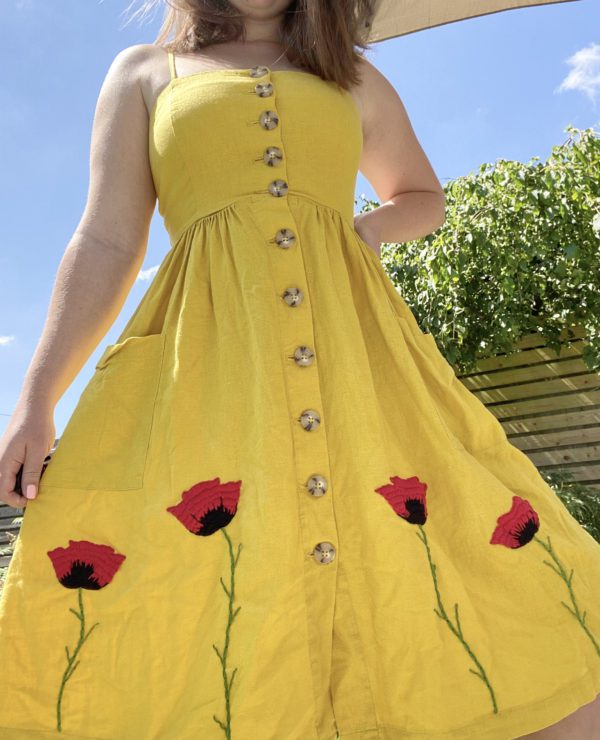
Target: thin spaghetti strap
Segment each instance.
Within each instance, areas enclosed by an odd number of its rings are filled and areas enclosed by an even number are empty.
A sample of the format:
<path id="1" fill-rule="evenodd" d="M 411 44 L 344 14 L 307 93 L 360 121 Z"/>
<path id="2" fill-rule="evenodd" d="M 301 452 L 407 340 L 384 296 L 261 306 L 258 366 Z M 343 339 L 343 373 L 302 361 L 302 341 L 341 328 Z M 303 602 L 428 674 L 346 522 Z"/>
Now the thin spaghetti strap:
<path id="1" fill-rule="evenodd" d="M 168 51 L 168 59 L 169 63 L 170 75 L 171 79 L 175 79 L 177 76 L 175 65 L 175 60 L 174 55 L 172 51 Z"/>

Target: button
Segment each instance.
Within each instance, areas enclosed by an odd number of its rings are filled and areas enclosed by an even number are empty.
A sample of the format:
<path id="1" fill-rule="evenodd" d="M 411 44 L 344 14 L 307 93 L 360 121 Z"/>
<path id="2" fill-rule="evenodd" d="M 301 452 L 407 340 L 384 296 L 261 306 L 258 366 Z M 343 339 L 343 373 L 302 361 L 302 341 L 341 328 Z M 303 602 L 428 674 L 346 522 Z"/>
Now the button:
<path id="1" fill-rule="evenodd" d="M 265 75 L 269 73 L 269 68 L 264 65 L 257 65 L 252 67 L 249 74 L 253 77 L 260 77 Z"/>
<path id="2" fill-rule="evenodd" d="M 283 153 L 280 148 L 275 146 L 271 146 L 266 149 L 263 155 L 263 158 L 266 164 L 270 166 L 274 166 L 280 164 L 283 158 Z"/>
<path id="3" fill-rule="evenodd" d="M 319 497 L 325 494 L 328 488 L 328 484 L 326 478 L 318 474 L 314 474 L 307 480 L 306 486 L 310 494 L 316 497 Z"/>
<path id="4" fill-rule="evenodd" d="M 304 296 L 303 292 L 300 288 L 296 287 L 289 287 L 283 292 L 282 297 L 285 302 L 291 307 L 299 306 L 302 301 Z"/>
<path id="5" fill-rule="evenodd" d="M 276 112 L 269 110 L 265 110 L 260 114 L 259 118 L 259 122 L 262 127 L 267 130 L 271 130 L 277 127 L 279 122 L 279 118 Z"/>
<path id="6" fill-rule="evenodd" d="M 293 245 L 296 238 L 294 232 L 286 228 L 282 228 L 277 231 L 275 237 L 275 241 L 279 247 L 286 249 Z"/>
<path id="7" fill-rule="evenodd" d="M 310 431 L 319 427 L 320 423 L 320 417 L 317 411 L 313 409 L 305 409 L 302 413 L 298 419 L 305 430 Z"/>
<path id="8" fill-rule="evenodd" d="M 285 195 L 288 191 L 288 185 L 286 181 L 279 179 L 271 182 L 268 187 L 270 193 L 274 196 L 279 197 Z"/>
<path id="9" fill-rule="evenodd" d="M 336 552 L 334 545 L 330 542 L 323 541 L 317 544 L 314 549 L 312 554 L 317 563 L 328 564 L 334 560 Z"/>
<path id="10" fill-rule="evenodd" d="M 293 358 L 298 365 L 304 367 L 309 366 L 313 363 L 314 357 L 314 353 L 310 347 L 306 346 L 299 346 L 294 350 Z"/>
<path id="11" fill-rule="evenodd" d="M 262 83 L 257 83 L 255 86 L 255 93 L 260 97 L 267 97 L 272 96 L 273 92 L 273 86 L 271 82 L 266 82 Z"/>

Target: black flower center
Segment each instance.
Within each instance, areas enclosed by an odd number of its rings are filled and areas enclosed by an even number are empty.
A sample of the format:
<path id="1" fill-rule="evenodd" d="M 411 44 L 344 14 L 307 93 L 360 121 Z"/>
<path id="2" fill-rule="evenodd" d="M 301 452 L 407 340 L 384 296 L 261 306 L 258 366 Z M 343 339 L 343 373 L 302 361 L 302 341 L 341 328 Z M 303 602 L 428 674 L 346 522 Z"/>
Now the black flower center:
<path id="1" fill-rule="evenodd" d="M 94 573 L 94 569 L 92 565 L 79 561 L 73 563 L 70 572 L 62 578 L 60 582 L 64 586 L 68 588 L 83 588 L 91 590 L 99 590 L 101 587 Z"/>

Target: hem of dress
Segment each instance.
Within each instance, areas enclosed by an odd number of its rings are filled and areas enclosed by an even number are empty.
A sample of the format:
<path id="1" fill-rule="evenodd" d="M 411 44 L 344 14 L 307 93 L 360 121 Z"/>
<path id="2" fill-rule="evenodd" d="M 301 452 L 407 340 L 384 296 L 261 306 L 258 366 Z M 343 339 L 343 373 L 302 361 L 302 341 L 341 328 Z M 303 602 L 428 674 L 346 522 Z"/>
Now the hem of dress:
<path id="1" fill-rule="evenodd" d="M 600 671 L 590 671 L 581 678 L 542 700 L 531 704 L 518 706 L 499 713 L 497 717 L 490 713 L 480 720 L 448 731 L 416 732 L 406 731 L 398 726 L 379 724 L 375 727 L 347 732 L 341 732 L 337 735 L 319 738 L 322 740 L 399 740 L 515 740 L 524 735 L 547 728 L 573 713 L 582 706 L 592 702 L 600 691 Z M 0 726 L 0 740 L 31 740 L 42 737 L 70 738 L 72 740 L 107 740 L 99 737 L 47 730 Z"/>
<path id="2" fill-rule="evenodd" d="M 572 714 L 578 709 L 594 700 L 600 692 L 600 671 L 591 670 L 579 679 L 540 701 L 507 709 L 497 715 L 489 714 L 482 719 L 448 731 L 414 732 L 406 730 L 398 726 L 379 724 L 374 728 L 369 728 L 344 732 L 319 740 L 506 740 L 518 740 L 521 736 L 547 728 Z"/>

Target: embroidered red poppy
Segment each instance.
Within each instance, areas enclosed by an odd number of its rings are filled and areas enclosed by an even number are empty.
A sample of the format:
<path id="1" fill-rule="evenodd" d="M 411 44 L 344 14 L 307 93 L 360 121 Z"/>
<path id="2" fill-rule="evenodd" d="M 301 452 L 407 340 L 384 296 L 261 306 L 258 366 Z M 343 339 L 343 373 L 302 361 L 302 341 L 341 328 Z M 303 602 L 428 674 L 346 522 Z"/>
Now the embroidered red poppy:
<path id="1" fill-rule="evenodd" d="M 69 540 L 69 547 L 59 547 L 47 553 L 51 560 L 57 577 L 60 583 L 67 588 L 82 588 L 92 590 L 98 590 L 110 583 L 126 556 L 118 553 L 110 546 L 98 544 L 85 540 L 77 541 Z"/>
<path id="2" fill-rule="evenodd" d="M 95 543 L 85 540 L 69 540 L 69 547 L 59 547 L 47 552 L 59 581 L 65 588 L 78 589 L 78 611 L 72 608 L 69 610 L 79 621 L 77 642 L 72 651 L 65 645 L 67 664 L 59 688 L 56 708 L 57 730 L 62 732 L 62 700 L 65 687 L 80 662 L 80 655 L 83 645 L 100 622 L 96 622 L 87 632 L 82 593 L 82 589 L 99 590 L 110 583 L 126 557 L 116 552 L 112 547 Z"/>
<path id="3" fill-rule="evenodd" d="M 530 541 L 539 528 L 540 524 L 538 515 L 529 502 L 515 494 L 512 498 L 512 505 L 510 510 L 497 518 L 497 525 L 490 540 L 490 544 L 501 544 L 511 548 L 521 547 Z"/>
<path id="4" fill-rule="evenodd" d="M 422 526 L 427 520 L 426 493 L 428 486 L 416 476 L 405 478 L 398 476 L 390 476 L 391 483 L 380 486 L 374 490 L 384 496 L 397 515 L 411 523 L 419 525 L 415 532 L 423 544 L 426 550 L 428 563 L 433 581 L 437 605 L 433 610 L 440 619 L 446 623 L 453 636 L 458 639 L 468 654 L 469 658 L 475 665 L 477 670 L 469 667 L 469 671 L 483 681 L 489 693 L 494 713 L 498 712 L 495 694 L 487 675 L 481 663 L 477 658 L 474 649 L 466 640 L 459 618 L 459 604 L 454 602 L 454 612 L 456 624 L 453 623 L 448 610 L 444 607 L 438 577 L 438 567 L 433 561 L 426 531 Z"/>
<path id="5" fill-rule="evenodd" d="M 236 513 L 239 500 L 241 481 L 230 481 L 222 484 L 217 476 L 216 478 L 199 482 L 183 492 L 179 503 L 167 508 L 189 531 L 196 535 L 207 536 L 228 525 Z"/>
<path id="6" fill-rule="evenodd" d="M 427 484 L 421 482 L 417 476 L 402 478 L 398 476 L 390 476 L 391 482 L 375 489 L 379 493 L 386 499 L 397 515 L 414 524 L 424 524 L 427 518 L 426 499 Z"/>

